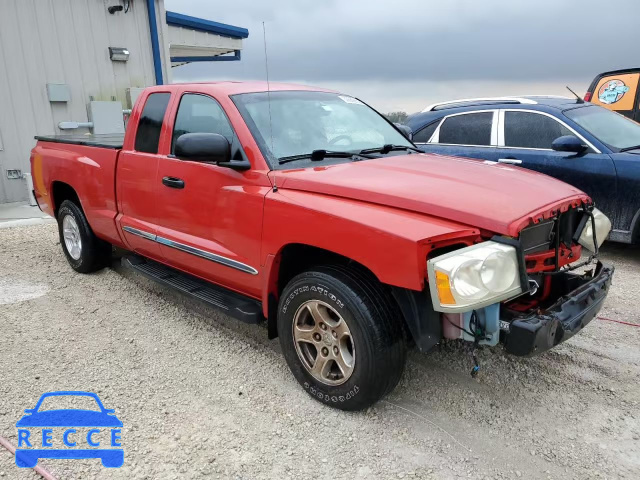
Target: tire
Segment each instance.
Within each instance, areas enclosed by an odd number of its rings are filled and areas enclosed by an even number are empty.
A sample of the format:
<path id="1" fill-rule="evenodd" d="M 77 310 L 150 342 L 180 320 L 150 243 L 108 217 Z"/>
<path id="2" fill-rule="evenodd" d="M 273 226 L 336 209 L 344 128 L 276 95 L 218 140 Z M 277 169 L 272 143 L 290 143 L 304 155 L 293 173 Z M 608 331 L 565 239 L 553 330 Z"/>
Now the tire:
<path id="1" fill-rule="evenodd" d="M 288 365 L 296 379 L 311 396 L 322 403 L 343 410 L 359 410 L 369 407 L 394 389 L 402 376 L 406 359 L 406 343 L 401 313 L 389 294 L 376 279 L 366 272 L 340 266 L 323 266 L 297 275 L 284 288 L 278 307 L 278 331 L 281 347 Z M 318 325 L 323 323 L 328 327 L 323 331 Z"/>
<path id="2" fill-rule="evenodd" d="M 102 269 L 108 265 L 111 257 L 111 245 L 95 236 L 89 225 L 83 212 L 76 204 L 69 200 L 64 200 L 61 205 L 57 214 L 60 242 L 64 253 L 69 263 L 74 270 L 81 273 L 90 273 Z M 66 234 L 68 238 L 64 239 Z"/>

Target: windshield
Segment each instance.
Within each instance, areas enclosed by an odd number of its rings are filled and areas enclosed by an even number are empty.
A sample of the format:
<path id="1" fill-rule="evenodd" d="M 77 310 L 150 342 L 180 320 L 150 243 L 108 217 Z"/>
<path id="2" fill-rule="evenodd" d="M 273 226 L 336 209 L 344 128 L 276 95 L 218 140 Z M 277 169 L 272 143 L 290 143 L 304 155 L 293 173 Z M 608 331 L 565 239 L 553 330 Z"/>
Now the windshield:
<path id="1" fill-rule="evenodd" d="M 601 141 L 615 150 L 623 149 L 636 146 L 640 146 L 640 125 L 624 116 L 601 107 L 592 105 L 580 108 L 572 109 L 563 113 L 584 128 Z"/>
<path id="2" fill-rule="evenodd" d="M 314 151 L 323 150 L 334 152 L 358 152 L 365 149 L 378 148 L 391 144 L 409 147 L 414 146 L 378 113 L 355 98 L 333 93 L 309 91 L 277 91 L 268 93 L 264 92 L 234 95 L 232 98 L 256 140 L 263 154 L 273 168 L 290 168 L 310 165 L 311 159 L 305 158 L 286 166 L 277 164 L 279 159 L 300 155 L 310 154 Z M 335 158 L 328 154 L 326 159 L 333 162 L 347 162 L 348 158 Z M 394 150 L 393 154 L 401 153 Z"/>

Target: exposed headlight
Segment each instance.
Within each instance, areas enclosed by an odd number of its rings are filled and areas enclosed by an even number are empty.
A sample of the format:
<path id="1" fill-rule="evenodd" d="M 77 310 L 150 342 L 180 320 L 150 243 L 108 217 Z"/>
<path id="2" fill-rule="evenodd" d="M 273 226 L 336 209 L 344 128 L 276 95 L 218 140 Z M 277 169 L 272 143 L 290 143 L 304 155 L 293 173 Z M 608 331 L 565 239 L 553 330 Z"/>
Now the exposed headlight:
<path id="1" fill-rule="evenodd" d="M 428 271 L 430 289 L 434 310 L 444 312 L 463 312 L 482 307 L 504 300 L 522 293 L 520 281 L 518 258 L 514 247 L 491 241 L 487 241 L 433 258 L 428 261 Z"/>
<path id="2" fill-rule="evenodd" d="M 597 246 L 599 248 L 602 244 L 609 234 L 612 226 L 611 222 L 605 214 L 596 208 L 594 208 L 592 213 L 595 221 L 595 226 Z M 594 240 L 592 219 L 589 216 L 578 240 L 579 244 L 591 251 L 596 251 Z"/>

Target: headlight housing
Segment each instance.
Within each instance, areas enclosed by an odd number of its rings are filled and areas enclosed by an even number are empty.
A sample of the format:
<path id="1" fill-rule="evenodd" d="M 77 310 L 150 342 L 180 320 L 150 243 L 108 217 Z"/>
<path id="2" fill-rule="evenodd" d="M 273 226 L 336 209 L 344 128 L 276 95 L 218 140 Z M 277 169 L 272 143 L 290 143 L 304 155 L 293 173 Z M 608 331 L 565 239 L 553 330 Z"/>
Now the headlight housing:
<path id="1" fill-rule="evenodd" d="M 487 241 L 430 259 L 427 263 L 430 289 L 434 310 L 442 312 L 463 312 L 493 304 L 522 293 L 517 251 L 514 247 L 493 241 Z"/>
<path id="2" fill-rule="evenodd" d="M 610 233 L 612 227 L 611 222 L 605 214 L 596 208 L 594 208 L 592 212 L 595 221 L 595 225 L 597 248 L 599 248 Z M 593 233 L 593 225 L 590 216 L 586 215 L 585 214 L 586 222 L 578 239 L 578 243 L 587 249 L 594 252 L 596 251 Z"/>

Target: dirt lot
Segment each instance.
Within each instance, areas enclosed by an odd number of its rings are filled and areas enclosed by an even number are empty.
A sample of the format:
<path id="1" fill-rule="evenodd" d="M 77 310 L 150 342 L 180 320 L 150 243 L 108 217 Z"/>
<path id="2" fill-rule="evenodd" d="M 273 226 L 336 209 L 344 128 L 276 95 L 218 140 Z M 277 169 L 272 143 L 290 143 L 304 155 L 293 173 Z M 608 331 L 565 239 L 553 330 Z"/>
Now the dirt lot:
<path id="1" fill-rule="evenodd" d="M 44 460 L 39 462 L 60 478 L 363 478 L 552 478 L 557 479 L 640 478 L 640 328 L 595 319 L 582 333 L 556 349 L 532 360 L 506 356 L 499 348 L 480 352 L 481 374 L 477 380 L 470 378 L 471 360 L 465 349 L 455 345 L 424 355 L 412 351 L 402 383 L 390 397 L 364 413 L 346 413 L 329 409 L 311 399 L 290 376 L 276 341 L 267 341 L 265 328 L 240 325 L 203 306 L 196 305 L 119 267 L 88 276 L 73 273 L 62 255 L 54 225 L 0 229 L 0 434 L 17 445 L 15 424 L 25 408 L 32 408 L 42 393 L 54 390 L 94 390 L 123 422 L 124 467 L 105 470 L 98 460 Z M 600 316 L 640 324 L 640 249 L 613 245 L 605 249 L 604 258 L 617 266 L 613 289 Z M 16 468 L 12 455 L 0 448 L 0 478 L 37 478 L 31 470 Z"/>

